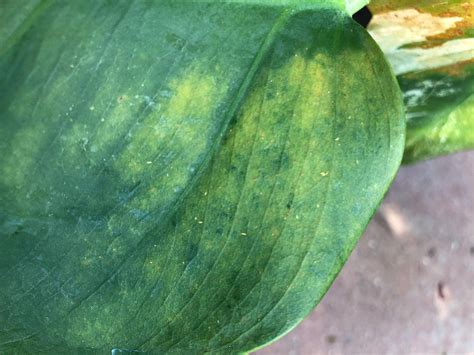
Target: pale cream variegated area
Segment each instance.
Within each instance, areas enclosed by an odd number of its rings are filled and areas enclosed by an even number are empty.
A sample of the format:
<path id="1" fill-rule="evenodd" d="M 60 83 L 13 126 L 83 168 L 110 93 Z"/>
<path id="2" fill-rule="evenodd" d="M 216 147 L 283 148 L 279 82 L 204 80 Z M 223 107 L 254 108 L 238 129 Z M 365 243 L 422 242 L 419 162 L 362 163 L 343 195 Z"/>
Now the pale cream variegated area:
<path id="1" fill-rule="evenodd" d="M 422 13 L 415 9 L 403 9 L 379 14 L 374 16 L 369 27 L 369 32 L 383 50 L 397 75 L 418 71 L 432 69 L 450 65 L 463 61 L 474 59 L 474 38 L 464 38 L 454 39 L 434 47 L 425 48 L 421 47 L 407 48 L 407 45 L 425 42 L 429 37 L 442 34 L 451 29 L 455 28 L 457 23 L 463 21 L 463 17 L 440 17 L 427 13 Z"/>

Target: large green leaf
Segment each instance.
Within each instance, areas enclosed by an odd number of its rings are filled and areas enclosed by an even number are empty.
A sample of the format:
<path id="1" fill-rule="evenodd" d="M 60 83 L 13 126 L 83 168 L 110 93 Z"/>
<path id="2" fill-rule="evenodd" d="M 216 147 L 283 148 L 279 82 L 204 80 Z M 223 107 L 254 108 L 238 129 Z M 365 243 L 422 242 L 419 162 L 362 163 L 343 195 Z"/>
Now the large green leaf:
<path id="1" fill-rule="evenodd" d="M 407 138 L 404 162 L 410 162 L 474 147 L 474 8 L 472 3 L 458 0 L 442 1 L 384 0 L 372 0 L 371 8 L 375 15 L 369 29 L 386 54 L 396 73 L 404 96 L 407 113 Z"/>
<path id="2" fill-rule="evenodd" d="M 163 353 L 238 352 L 261 346 L 290 330 L 317 304 L 343 264 L 388 187 L 400 163 L 404 138 L 403 106 L 396 82 L 381 53 L 365 30 L 353 22 L 338 2 L 313 1 L 301 6 L 244 1 L 240 2 L 53 1 L 21 9 L 22 3 L 13 0 L 0 3 L 5 12 L 24 19 L 7 21 L 0 60 L 0 319 L 0 352 L 65 353 L 109 352 L 112 348 L 135 349 Z"/>

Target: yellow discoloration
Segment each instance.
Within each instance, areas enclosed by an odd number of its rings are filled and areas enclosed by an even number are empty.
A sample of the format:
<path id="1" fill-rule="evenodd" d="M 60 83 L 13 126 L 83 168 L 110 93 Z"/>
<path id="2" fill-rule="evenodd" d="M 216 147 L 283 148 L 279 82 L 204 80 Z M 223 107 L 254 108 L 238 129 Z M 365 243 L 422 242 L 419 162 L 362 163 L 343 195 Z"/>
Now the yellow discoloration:
<path id="1" fill-rule="evenodd" d="M 189 70 L 182 78 L 172 80 L 169 85 L 170 98 L 156 98 L 158 108 L 150 113 L 131 133 L 133 138 L 117 162 L 116 167 L 125 177 L 132 178 L 141 174 L 145 169 L 145 165 L 150 164 L 166 155 L 181 154 L 191 155 L 202 150 L 206 140 L 200 138 L 212 124 L 212 115 L 216 107 L 220 103 L 228 87 L 224 83 L 216 83 L 213 75 L 205 74 L 198 70 Z M 186 146 L 193 146 L 195 149 L 182 149 Z"/>
<path id="2" fill-rule="evenodd" d="M 31 171 L 32 167 L 35 162 L 35 158 L 45 142 L 42 134 L 47 127 L 39 122 L 34 125 L 25 127 L 16 134 L 13 140 L 15 144 L 10 154 L 4 157 L 4 161 L 1 165 L 2 182 L 11 183 L 13 187 L 18 187 L 24 184 L 28 178 L 28 172 Z"/>
<path id="3" fill-rule="evenodd" d="M 198 71 L 192 71 L 185 76 L 185 77 L 178 80 L 173 80 L 170 85 L 170 89 L 174 94 L 169 101 L 166 114 L 171 117 L 185 117 L 190 115 L 191 112 L 193 116 L 209 116 L 215 108 L 216 102 L 215 100 L 222 83 L 215 82 L 213 78 Z"/>
<path id="4" fill-rule="evenodd" d="M 313 152 L 321 146 L 334 146 L 334 136 L 321 134 L 317 140 L 311 134 L 320 127 L 326 131 L 334 115 L 333 97 L 327 94 L 327 89 L 333 86 L 333 73 L 330 69 L 333 60 L 327 52 L 316 53 L 311 59 L 304 51 L 290 57 L 284 65 L 270 70 L 261 77 L 262 82 L 245 101 L 238 119 L 238 132 L 236 146 L 245 146 L 251 148 L 253 141 L 256 146 L 261 145 L 262 149 L 253 153 L 254 155 L 263 154 L 268 157 L 264 163 L 259 162 L 258 167 L 250 165 L 249 169 L 263 170 L 262 164 L 267 165 L 265 169 L 272 172 L 276 167 L 281 181 L 289 181 L 288 185 L 295 183 L 295 192 L 294 203 L 311 198 L 321 198 L 316 190 L 311 191 L 315 196 L 309 197 L 305 184 L 314 185 L 320 176 L 314 174 L 315 169 L 327 166 L 327 163 L 314 156 Z M 263 196 L 268 193 L 265 181 L 266 177 L 258 174 L 248 176 L 246 188 L 260 191 L 259 195 Z M 273 204 L 268 207 L 268 216 L 279 215 L 279 205 Z M 288 131 L 276 128 L 285 120 L 288 125 Z M 298 210 L 298 223 L 304 218 L 304 214 Z M 273 150 L 277 156 L 271 157 L 267 153 Z M 280 231 L 274 230 L 272 236 L 279 235 Z M 284 154 L 276 153 L 284 147 Z M 276 95 L 280 92 L 285 92 L 285 95 Z M 235 191 L 236 196 L 243 192 Z M 309 159 L 300 159 L 306 155 Z M 290 222 L 295 217 L 289 217 Z M 262 97 L 266 97 L 263 104 Z"/>
<path id="5" fill-rule="evenodd" d="M 188 164 L 199 160 L 199 155 L 206 150 L 206 146 L 210 143 L 208 137 L 210 131 L 215 123 L 215 111 L 222 102 L 228 91 L 228 84 L 222 79 L 224 75 L 216 67 L 213 74 L 195 67 L 187 70 L 180 78 L 171 80 L 166 89 L 161 91 L 151 99 L 146 100 L 147 116 L 129 132 L 131 136 L 128 144 L 118 157 L 114 167 L 125 181 L 134 182 L 148 177 L 143 173 L 152 174 L 156 170 L 155 184 L 148 185 L 148 190 L 143 193 L 140 198 L 129 202 L 131 208 L 148 209 L 168 199 L 171 194 L 180 192 L 187 183 L 196 169 Z M 162 91 L 166 91 L 167 96 L 159 96 Z M 153 107 L 148 105 L 153 101 Z M 134 100 L 141 100 L 140 97 Z"/>

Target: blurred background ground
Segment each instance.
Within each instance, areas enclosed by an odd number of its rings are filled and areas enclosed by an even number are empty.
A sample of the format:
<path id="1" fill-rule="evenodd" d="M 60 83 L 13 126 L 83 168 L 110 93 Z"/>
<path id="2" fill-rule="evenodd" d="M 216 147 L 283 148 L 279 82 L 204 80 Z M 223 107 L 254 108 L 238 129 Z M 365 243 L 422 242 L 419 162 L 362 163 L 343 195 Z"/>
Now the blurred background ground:
<path id="1" fill-rule="evenodd" d="M 308 318 L 289 334 L 270 346 L 257 352 L 256 355 L 273 354 L 314 355 L 325 354 L 474 354 L 474 152 L 465 152 L 403 167 L 377 213 L 345 266 L 324 299 Z"/>

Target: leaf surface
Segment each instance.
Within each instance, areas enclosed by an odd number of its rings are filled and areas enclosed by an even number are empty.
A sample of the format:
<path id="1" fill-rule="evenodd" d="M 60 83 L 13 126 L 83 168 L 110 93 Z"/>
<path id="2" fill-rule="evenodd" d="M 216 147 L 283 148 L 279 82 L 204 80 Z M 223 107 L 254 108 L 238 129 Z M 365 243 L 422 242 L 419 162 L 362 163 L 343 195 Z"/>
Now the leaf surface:
<path id="1" fill-rule="evenodd" d="M 360 236 L 397 170 L 403 149 L 404 122 L 399 89 L 381 53 L 366 32 L 351 20 L 338 4 L 297 7 L 259 3 L 127 2 L 49 2 L 25 25 L 14 24 L 0 58 L 0 153 L 0 351 L 45 353 L 108 352 L 115 348 L 167 353 L 238 352 L 260 347 L 293 328 L 321 299 Z"/>

